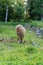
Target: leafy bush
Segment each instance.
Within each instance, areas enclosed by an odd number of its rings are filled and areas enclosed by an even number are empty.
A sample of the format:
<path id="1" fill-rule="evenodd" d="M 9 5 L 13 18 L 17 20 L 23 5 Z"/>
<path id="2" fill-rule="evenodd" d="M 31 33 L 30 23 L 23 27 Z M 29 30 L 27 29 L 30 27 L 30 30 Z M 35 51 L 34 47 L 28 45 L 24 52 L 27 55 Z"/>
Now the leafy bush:
<path id="1" fill-rule="evenodd" d="M 12 1 L 10 4 L 10 0 L 6 1 L 2 1 L 4 0 L 0 1 L 0 19 L 1 21 L 5 21 L 6 13 L 6 9 L 8 5 L 8 21 L 13 20 L 13 21 L 18 20 L 18 21 L 24 18 L 24 7 L 23 3 L 19 2 L 18 1 L 15 5 L 14 2 L 12 7 Z"/>

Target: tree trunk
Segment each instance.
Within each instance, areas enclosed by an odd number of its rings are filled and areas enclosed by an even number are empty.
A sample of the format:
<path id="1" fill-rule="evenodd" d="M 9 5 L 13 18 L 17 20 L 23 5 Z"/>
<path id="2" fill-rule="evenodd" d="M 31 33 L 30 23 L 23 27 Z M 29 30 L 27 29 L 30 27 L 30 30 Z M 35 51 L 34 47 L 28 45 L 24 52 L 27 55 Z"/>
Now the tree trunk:
<path id="1" fill-rule="evenodd" d="M 41 15 L 41 20 L 43 20 L 43 15 Z"/>
<path id="2" fill-rule="evenodd" d="M 5 23 L 7 23 L 8 15 L 8 6 L 7 4 L 6 11 Z"/>
<path id="3" fill-rule="evenodd" d="M 41 20 L 43 20 L 43 5 L 42 3 L 41 10 Z"/>

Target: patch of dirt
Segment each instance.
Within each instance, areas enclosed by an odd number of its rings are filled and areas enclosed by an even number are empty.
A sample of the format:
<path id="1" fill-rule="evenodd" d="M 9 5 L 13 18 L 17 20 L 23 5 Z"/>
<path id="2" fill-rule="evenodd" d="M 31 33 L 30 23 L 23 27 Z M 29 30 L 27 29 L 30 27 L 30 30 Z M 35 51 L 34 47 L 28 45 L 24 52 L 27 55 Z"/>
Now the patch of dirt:
<path id="1" fill-rule="evenodd" d="M 4 43 L 12 43 L 13 42 L 18 43 L 17 39 L 15 38 L 0 38 L 0 44 L 1 42 Z M 32 43 L 32 45 L 41 49 L 42 51 L 43 49 L 43 47 L 41 47 L 35 43 Z M 29 41 L 23 41 L 23 44 L 30 44 Z M 11 47 L 10 46 L 10 48 L 11 48 Z"/>
<path id="2" fill-rule="evenodd" d="M 10 42 L 16 42 L 18 41 L 14 38 L 0 38 L 0 42 L 5 42 L 3 43 Z"/>
<path id="3" fill-rule="evenodd" d="M 7 43 L 8 42 L 12 43 L 13 42 L 18 43 L 18 40 L 15 38 L 0 38 L 0 42 Z M 22 43 L 23 43 L 26 44 L 24 43 L 28 44 L 29 42 L 24 40 Z"/>

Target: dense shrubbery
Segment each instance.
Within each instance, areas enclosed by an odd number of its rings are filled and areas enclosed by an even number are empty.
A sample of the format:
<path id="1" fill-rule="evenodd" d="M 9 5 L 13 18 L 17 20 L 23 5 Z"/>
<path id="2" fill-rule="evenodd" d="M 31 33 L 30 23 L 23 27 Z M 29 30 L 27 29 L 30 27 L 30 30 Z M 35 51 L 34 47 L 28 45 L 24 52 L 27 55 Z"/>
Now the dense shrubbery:
<path id="1" fill-rule="evenodd" d="M 43 18 L 43 0 L 27 0 L 27 9 L 29 16 L 30 14 L 30 19 L 37 20 L 41 20 L 39 19 Z"/>
<path id="2" fill-rule="evenodd" d="M 20 1 L 22 0 L 18 0 L 16 3 L 15 0 L 14 1 L 12 0 L 0 0 L 0 19 L 1 21 L 5 21 L 6 13 L 6 9 L 8 5 L 8 21 L 12 21 L 10 20 L 16 21 L 14 20 L 18 21 L 23 20 L 21 21 L 25 20 L 24 21 L 32 19 L 34 20 L 38 20 L 43 19 L 43 0 L 40 0 L 36 1 L 38 0 L 34 0 L 30 1 L 32 0 L 27 0 L 27 3 L 25 5 L 23 1 L 25 1 L 26 0 Z"/>
<path id="3" fill-rule="evenodd" d="M 1 21 L 5 21 L 6 13 L 6 8 L 8 5 L 8 21 L 13 20 L 14 21 L 15 20 L 19 20 L 24 18 L 24 7 L 23 3 L 19 2 L 18 1 L 15 5 L 13 2 L 13 5 L 11 1 L 11 4 L 8 0 L 8 2 L 2 0 L 1 2 L 0 0 L 0 19 Z"/>

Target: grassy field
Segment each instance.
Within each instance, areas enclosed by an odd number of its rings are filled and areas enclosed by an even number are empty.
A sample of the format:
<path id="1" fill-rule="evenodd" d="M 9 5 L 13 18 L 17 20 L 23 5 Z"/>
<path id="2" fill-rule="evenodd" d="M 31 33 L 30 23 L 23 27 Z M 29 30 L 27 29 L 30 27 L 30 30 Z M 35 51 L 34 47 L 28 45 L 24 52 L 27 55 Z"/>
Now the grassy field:
<path id="1" fill-rule="evenodd" d="M 15 23 L 12 22 L 11 24 L 11 22 L 6 24 L 2 22 L 1 24 L 0 22 L 0 65 L 43 65 L 43 39 L 37 38 L 36 37 L 35 33 L 32 31 L 30 34 L 29 30 L 26 30 L 26 34 L 23 40 L 25 41 L 21 44 L 22 43 L 18 44 L 17 39 L 16 31 L 15 30 L 15 26 L 20 23 L 16 22 L 18 23 L 14 22 Z M 43 22 L 40 24 L 39 22 L 39 26 L 37 22 L 37 26 L 42 27 L 43 27 Z M 33 43 L 33 41 L 38 45 L 36 46 L 35 46 L 31 43 Z M 19 22 L 23 25 L 25 24 L 23 23 Z"/>

